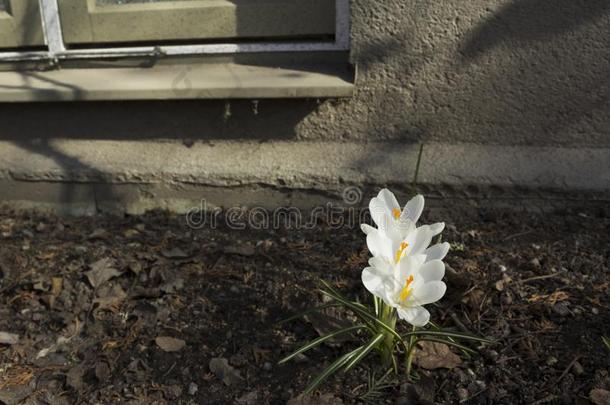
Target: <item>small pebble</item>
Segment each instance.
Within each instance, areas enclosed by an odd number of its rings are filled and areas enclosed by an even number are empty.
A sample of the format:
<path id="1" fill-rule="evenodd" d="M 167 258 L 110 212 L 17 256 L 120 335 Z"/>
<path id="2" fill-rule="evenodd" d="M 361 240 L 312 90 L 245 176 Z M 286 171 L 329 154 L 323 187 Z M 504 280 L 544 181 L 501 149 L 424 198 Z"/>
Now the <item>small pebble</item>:
<path id="1" fill-rule="evenodd" d="M 553 311 L 557 314 L 561 316 L 566 316 L 570 314 L 570 311 L 566 302 L 558 302 L 560 303 L 556 303 L 553 307 Z"/>
<path id="2" fill-rule="evenodd" d="M 198 391 L 198 386 L 196 383 L 192 382 L 191 382 L 188 387 L 188 393 L 190 396 L 194 396 Z"/>
<path id="3" fill-rule="evenodd" d="M 551 357 L 547 358 L 546 363 L 548 366 L 552 366 L 558 363 L 558 359 L 553 356 L 549 356 Z"/>
<path id="4" fill-rule="evenodd" d="M 268 362 L 265 362 L 263 365 L 263 369 L 266 371 L 271 371 L 272 369 L 272 363 Z"/>
<path id="5" fill-rule="evenodd" d="M 582 365 L 577 361 L 573 364 L 572 369 L 574 374 L 579 376 L 580 375 L 584 374 L 585 371 Z"/>
<path id="6" fill-rule="evenodd" d="M 464 401 L 469 397 L 469 393 L 467 389 L 463 388 L 458 388 L 457 391 L 457 395 L 460 401 Z"/>

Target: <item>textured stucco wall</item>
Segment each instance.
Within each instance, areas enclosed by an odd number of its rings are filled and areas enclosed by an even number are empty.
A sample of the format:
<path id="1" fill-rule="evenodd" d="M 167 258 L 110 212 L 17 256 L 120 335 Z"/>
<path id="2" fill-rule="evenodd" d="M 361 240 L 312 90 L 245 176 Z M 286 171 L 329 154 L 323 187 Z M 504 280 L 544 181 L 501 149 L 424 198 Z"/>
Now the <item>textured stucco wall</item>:
<path id="1" fill-rule="evenodd" d="M 338 100 L 260 100 L 255 108 L 251 100 L 231 101 L 229 114 L 224 100 L 3 104 L 0 109 L 0 190 L 4 201 L 48 200 L 52 204 L 69 203 L 81 184 L 97 184 L 84 199 L 87 213 L 105 198 L 121 206 L 121 195 L 129 194 L 130 204 L 144 199 L 147 207 L 162 206 L 171 208 L 170 199 L 196 201 L 197 187 L 258 187 L 270 190 L 339 190 L 346 184 L 406 184 L 411 180 L 420 143 L 424 143 L 423 164 L 420 180 L 428 186 L 464 186 L 593 191 L 610 194 L 610 0 L 352 0 L 352 61 L 358 68 L 355 97 Z M 102 183 L 126 189 L 134 185 L 134 192 L 109 193 Z M 46 192 L 42 182 L 61 190 Z M 223 204 L 237 194 L 228 192 Z"/>
<path id="2" fill-rule="evenodd" d="M 359 68 L 357 95 L 352 100 L 325 103 L 318 112 L 307 117 L 299 126 L 298 136 L 304 139 L 404 140 L 408 141 L 467 142 L 519 145 L 610 146 L 610 1 L 606 0 L 375 0 L 353 0 L 352 5 L 352 58 Z"/>

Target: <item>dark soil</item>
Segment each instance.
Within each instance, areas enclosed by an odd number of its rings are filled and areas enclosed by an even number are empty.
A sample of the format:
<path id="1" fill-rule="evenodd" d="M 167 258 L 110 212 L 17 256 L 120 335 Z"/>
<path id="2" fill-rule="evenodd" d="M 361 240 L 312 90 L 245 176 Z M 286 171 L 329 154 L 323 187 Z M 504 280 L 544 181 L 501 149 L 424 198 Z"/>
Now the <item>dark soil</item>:
<path id="1" fill-rule="evenodd" d="M 360 229 L 334 229 L 322 221 L 312 230 L 274 230 L 190 229 L 182 216 L 153 213 L 139 217 L 60 218 L 41 214 L 17 214 L 6 211 L 0 214 L 0 331 L 5 333 L 0 349 L 0 403 L 131 403 L 276 404 L 295 398 L 322 367 L 355 344 L 347 341 L 324 345 L 287 364 L 278 366 L 277 361 L 317 335 L 324 326 L 314 317 L 278 325 L 277 321 L 321 302 L 315 290 L 319 277 L 331 282 L 346 295 L 369 302 L 359 279 L 369 255 Z M 424 222 L 443 219 L 448 225 L 443 237 L 453 245 L 448 258 L 448 294 L 432 311 L 434 320 L 445 327 L 468 331 L 496 340 L 456 367 L 429 370 L 416 366 L 419 381 L 394 380 L 373 403 L 485 403 L 504 404 L 588 403 L 592 390 L 597 389 L 596 402 L 610 389 L 610 353 L 601 340 L 603 335 L 610 337 L 610 218 L 604 210 L 570 211 L 542 214 L 486 209 L 467 211 L 437 209 Z M 320 388 L 316 403 L 355 403 L 366 393 L 369 374 L 376 368 L 374 356 L 350 373 L 337 375 Z"/>

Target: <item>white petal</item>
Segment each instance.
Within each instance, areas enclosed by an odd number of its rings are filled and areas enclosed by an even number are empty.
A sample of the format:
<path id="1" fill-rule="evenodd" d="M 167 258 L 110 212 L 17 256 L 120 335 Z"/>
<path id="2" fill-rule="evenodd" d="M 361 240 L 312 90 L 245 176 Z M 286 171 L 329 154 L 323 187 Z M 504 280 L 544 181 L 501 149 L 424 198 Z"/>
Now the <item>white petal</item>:
<path id="1" fill-rule="evenodd" d="M 396 270 L 395 275 L 398 281 L 404 286 L 405 280 L 411 275 L 419 274 L 421 266 L 424 264 L 426 256 L 422 255 L 410 255 L 402 258 L 398 265 Z"/>
<path id="2" fill-rule="evenodd" d="M 375 257 L 371 257 L 368 261 L 368 264 L 372 267 L 377 267 L 381 268 L 386 269 L 389 271 L 392 271 L 392 267 L 388 261 L 384 258 L 380 256 L 373 256 Z"/>
<path id="3" fill-rule="evenodd" d="M 442 260 L 447 254 L 450 248 L 450 244 L 447 242 L 442 242 L 444 243 L 437 244 L 430 247 L 425 250 L 424 253 L 429 261 L 434 260 Z"/>
<path id="4" fill-rule="evenodd" d="M 435 236 L 439 234 L 443 231 L 445 227 L 445 223 L 443 222 L 439 222 L 430 225 L 430 228 L 433 234 L 433 236 Z"/>
<path id="5" fill-rule="evenodd" d="M 412 220 L 415 224 L 420 217 L 424 207 L 424 198 L 421 194 L 417 195 L 407 202 L 403 211 L 403 215 Z"/>
<path id="6" fill-rule="evenodd" d="M 388 228 L 392 221 L 391 212 L 388 208 L 386 202 L 376 197 L 372 198 L 369 204 L 369 211 L 372 219 L 377 226 L 380 230 L 384 230 Z"/>
<path id="7" fill-rule="evenodd" d="M 393 221 L 392 224 L 387 231 L 388 235 L 391 239 L 396 240 L 403 241 L 411 232 L 415 231 L 416 227 L 415 223 L 411 219 L 402 217 L 397 221 Z"/>
<path id="8" fill-rule="evenodd" d="M 413 301 L 418 305 L 423 305 L 435 302 L 442 298 L 446 291 L 446 286 L 444 282 L 440 281 L 432 281 L 424 284 L 413 289 Z"/>
<path id="9" fill-rule="evenodd" d="M 400 318 L 406 321 L 414 326 L 420 327 L 424 326 L 429 322 L 430 316 L 429 312 L 425 308 L 421 307 L 412 307 L 410 308 L 398 308 L 397 312 Z"/>
<path id="10" fill-rule="evenodd" d="M 440 260 L 434 260 L 426 262 L 420 269 L 419 276 L 426 282 L 436 281 L 440 281 L 444 277 L 445 271 L 445 264 Z"/>
<path id="11" fill-rule="evenodd" d="M 406 255 L 411 255 L 422 254 L 429 246 L 433 236 L 433 233 L 428 225 L 425 225 L 418 228 L 407 236 L 406 241 L 409 245 L 406 251 Z"/>
<path id="12" fill-rule="evenodd" d="M 391 261 L 393 256 L 392 251 L 392 241 L 381 232 L 375 229 L 370 231 L 366 238 L 367 245 L 369 250 L 373 256 L 381 256 Z"/>
<path id="13" fill-rule="evenodd" d="M 380 269 L 373 267 L 368 267 L 363 270 L 361 277 L 363 284 L 367 290 L 377 297 L 381 298 L 384 302 L 389 303 L 388 295 L 392 292 L 392 282 L 387 275 Z"/>
<path id="14" fill-rule="evenodd" d="M 400 209 L 399 203 L 398 202 L 395 196 L 391 191 L 386 188 L 385 188 L 381 190 L 380 191 L 377 197 L 385 203 L 387 208 L 391 211 L 394 209 Z"/>
<path id="15" fill-rule="evenodd" d="M 367 224 L 361 224 L 360 226 L 362 231 L 367 235 L 373 230 L 377 229 Z"/>

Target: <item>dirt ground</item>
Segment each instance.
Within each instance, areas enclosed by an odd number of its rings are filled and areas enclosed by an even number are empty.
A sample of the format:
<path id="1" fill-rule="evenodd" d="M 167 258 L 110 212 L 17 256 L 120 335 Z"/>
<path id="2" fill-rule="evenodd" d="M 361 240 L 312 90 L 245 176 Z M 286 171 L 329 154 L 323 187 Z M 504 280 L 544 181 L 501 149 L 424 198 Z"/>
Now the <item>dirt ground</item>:
<path id="1" fill-rule="evenodd" d="M 183 217 L 157 212 L 142 216 L 61 218 L 43 214 L 0 212 L 0 403 L 63 404 L 79 403 L 188 404 L 305 404 L 364 403 L 373 371 L 379 376 L 373 357 L 350 373 L 331 378 L 312 399 L 297 397 L 310 379 L 337 356 L 356 344 L 351 341 L 337 341 L 306 353 L 293 362 L 278 366 L 277 361 L 325 329 L 324 318 L 314 316 L 281 324 L 277 321 L 321 302 L 315 290 L 319 277 L 331 282 L 346 295 L 368 301 L 359 277 L 369 255 L 360 229 L 334 228 L 322 220 L 311 230 L 234 230 L 227 227 L 191 229 Z M 420 359 L 415 369 L 419 377 L 416 382 L 389 378 L 371 403 L 410 404 L 446 403 L 541 404 L 607 404 L 610 387 L 610 349 L 603 344 L 602 336 L 610 337 L 610 211 L 606 209 L 559 210 L 549 215 L 484 208 L 457 211 L 448 206 L 429 211 L 423 222 L 443 220 L 448 224 L 443 236 L 453 246 L 446 260 L 448 293 L 431 311 L 434 320 L 445 327 L 469 331 L 494 340 L 494 344 L 477 346 L 478 354 L 462 360 L 447 352 L 431 363 Z"/>

